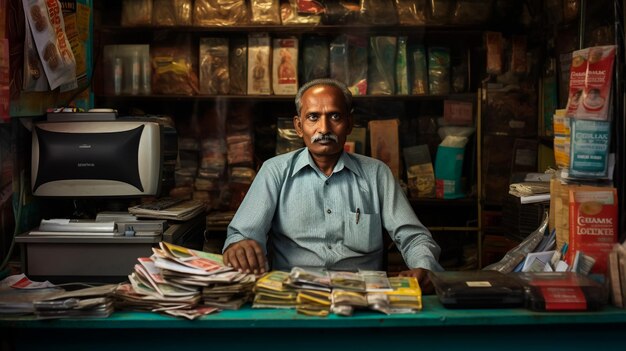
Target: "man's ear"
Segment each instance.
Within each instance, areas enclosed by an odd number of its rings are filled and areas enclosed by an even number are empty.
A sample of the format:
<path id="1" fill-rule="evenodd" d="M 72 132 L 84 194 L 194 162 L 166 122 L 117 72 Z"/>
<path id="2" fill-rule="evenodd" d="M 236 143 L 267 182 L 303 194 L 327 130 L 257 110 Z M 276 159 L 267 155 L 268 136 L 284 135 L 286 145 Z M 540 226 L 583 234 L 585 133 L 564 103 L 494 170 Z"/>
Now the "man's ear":
<path id="1" fill-rule="evenodd" d="M 298 136 L 302 138 L 304 134 L 303 135 L 302 124 L 299 116 L 295 115 L 297 116 L 294 116 L 293 121 L 294 127 Z"/>

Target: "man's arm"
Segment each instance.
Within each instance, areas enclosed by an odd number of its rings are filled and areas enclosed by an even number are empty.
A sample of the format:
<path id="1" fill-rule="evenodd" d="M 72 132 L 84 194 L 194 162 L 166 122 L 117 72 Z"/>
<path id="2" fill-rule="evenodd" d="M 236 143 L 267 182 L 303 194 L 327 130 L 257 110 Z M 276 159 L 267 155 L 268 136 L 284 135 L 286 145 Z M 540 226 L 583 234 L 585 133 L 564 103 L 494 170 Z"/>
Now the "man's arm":
<path id="1" fill-rule="evenodd" d="M 388 168 L 384 167 L 379 170 L 378 178 L 379 184 L 384 185 L 379 188 L 379 197 L 381 201 L 381 212 L 383 225 L 402 254 L 405 261 L 410 270 L 403 272 L 399 275 L 417 277 L 424 292 L 429 292 L 431 288 L 428 279 L 428 271 L 439 271 L 443 270 L 438 261 L 440 249 L 427 228 L 419 221 L 408 200 L 397 182 Z"/>
<path id="2" fill-rule="evenodd" d="M 267 265 L 266 253 L 267 235 L 270 229 L 280 190 L 280 176 L 275 167 L 268 166 L 268 161 L 260 169 L 244 199 L 227 229 L 227 237 L 223 248 L 224 263 L 239 270 L 250 273 L 261 273 L 265 272 Z"/>

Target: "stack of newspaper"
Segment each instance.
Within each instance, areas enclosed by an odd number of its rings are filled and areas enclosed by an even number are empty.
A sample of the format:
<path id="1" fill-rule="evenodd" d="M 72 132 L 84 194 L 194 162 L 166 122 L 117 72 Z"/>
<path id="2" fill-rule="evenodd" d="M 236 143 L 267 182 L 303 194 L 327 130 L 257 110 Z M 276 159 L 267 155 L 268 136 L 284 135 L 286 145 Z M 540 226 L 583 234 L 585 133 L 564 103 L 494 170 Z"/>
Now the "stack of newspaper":
<path id="1" fill-rule="evenodd" d="M 254 290 L 255 294 L 252 307 L 255 308 L 295 308 L 297 301 L 297 291 L 288 285 L 289 273 L 281 271 L 271 271 L 263 276 L 256 282 Z"/>
<path id="2" fill-rule="evenodd" d="M 154 202 L 141 204 L 128 208 L 128 212 L 140 218 L 150 218 L 172 220 L 181 221 L 185 221 L 193 218 L 200 214 L 205 212 L 206 206 L 203 201 L 195 200 L 190 200 L 171 198 L 161 198 Z"/>
<path id="3" fill-rule="evenodd" d="M 422 294 L 417 279 L 413 277 L 392 277 L 388 279 L 392 290 L 379 291 L 377 292 L 368 292 L 367 297 L 367 302 L 370 309 L 382 312 L 386 314 L 409 313 L 414 313 L 422 310 Z"/>
<path id="4" fill-rule="evenodd" d="M 64 291 L 34 302 L 35 314 L 38 319 L 80 318 L 105 318 L 111 315 L 114 310 L 112 295 L 116 287 L 115 283 L 101 286 L 91 287 L 70 291 Z"/>
<path id="5" fill-rule="evenodd" d="M 221 255 L 194 250 L 164 242 L 160 242 L 160 248 L 153 248 L 153 256 L 138 258 L 139 264 L 135 264 L 134 271 L 129 276 L 130 284 L 121 284 L 116 291 L 117 302 L 116 307 L 126 309 L 156 311 L 191 319 L 219 310 L 214 305 L 208 306 L 198 306 L 201 299 L 200 291 L 214 284 L 230 284 L 243 279 L 246 275 L 234 271 L 229 267 L 224 266 Z"/>

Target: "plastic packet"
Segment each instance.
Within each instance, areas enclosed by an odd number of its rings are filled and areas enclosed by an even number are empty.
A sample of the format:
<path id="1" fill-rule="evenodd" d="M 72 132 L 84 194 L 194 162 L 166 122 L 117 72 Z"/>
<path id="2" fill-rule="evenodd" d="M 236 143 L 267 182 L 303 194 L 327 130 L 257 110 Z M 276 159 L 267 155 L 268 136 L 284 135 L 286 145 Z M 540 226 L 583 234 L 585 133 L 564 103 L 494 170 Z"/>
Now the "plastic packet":
<path id="1" fill-rule="evenodd" d="M 563 19 L 567 22 L 575 20 L 579 17 L 578 16 L 580 8 L 580 0 L 563 0 Z"/>
<path id="2" fill-rule="evenodd" d="M 38 54 L 28 21 L 24 21 L 26 26 L 24 48 L 23 78 L 22 91 L 46 91 L 50 90 L 43 66 Z"/>
<path id="3" fill-rule="evenodd" d="M 51 89 L 55 89 L 60 86 L 66 84 L 76 84 L 76 61 L 70 44 L 65 33 L 64 27 L 65 27 L 60 4 L 58 1 L 29 0 L 23 1 L 24 10 L 32 32 L 34 41 Z"/>
<path id="4" fill-rule="evenodd" d="M 459 24 L 477 24 L 486 22 L 489 18 L 491 14 L 492 4 L 492 0 L 456 0 L 456 4 L 452 16 L 452 23 Z"/>
<path id="5" fill-rule="evenodd" d="M 566 117 L 575 117 L 578 112 L 580 103 L 582 98 L 585 85 L 585 80 L 588 64 L 588 58 L 589 48 L 573 51 L 570 69 L 569 88 L 568 99 L 566 109 Z"/>
<path id="6" fill-rule="evenodd" d="M 280 17 L 279 0 L 251 0 L 250 4 L 251 14 L 250 18 L 252 23 L 263 24 L 280 24 Z"/>
<path id="7" fill-rule="evenodd" d="M 296 150 L 304 146 L 303 140 L 298 135 L 294 127 L 292 118 L 287 118 L 279 117 L 277 120 L 276 149 L 276 155 L 284 154 L 291 151 Z"/>
<path id="8" fill-rule="evenodd" d="M 252 137 L 250 133 L 235 133 L 227 136 L 226 140 L 227 146 L 227 159 L 229 165 L 248 166 L 252 167 L 254 159 L 254 146 Z"/>
<path id="9" fill-rule="evenodd" d="M 445 24 L 449 22 L 451 13 L 454 5 L 454 1 L 448 0 L 430 0 L 429 22 L 433 24 Z"/>
<path id="10" fill-rule="evenodd" d="M 435 197 L 435 176 L 428 145 L 419 145 L 415 146 L 404 148 L 403 151 L 405 161 L 407 176 L 408 189 L 412 197 L 421 198 L 430 198 Z"/>
<path id="11" fill-rule="evenodd" d="M 580 118 L 605 121 L 611 119 L 610 111 L 613 80 L 613 69 L 615 58 L 616 46 L 610 45 L 589 48 L 589 56 L 582 99 L 582 104 L 579 104 L 578 110 L 574 116 L 576 118 Z"/>
<path id="12" fill-rule="evenodd" d="M 276 38 L 273 41 L 273 51 L 272 84 L 272 90 L 275 95 L 296 95 L 298 88 L 298 39 L 294 38 L 284 38 L 280 39 Z"/>
<path id="13" fill-rule="evenodd" d="M 538 228 L 534 231 L 523 241 L 515 247 L 507 252 L 500 261 L 483 268 L 483 270 L 495 270 L 504 273 L 511 273 L 517 265 L 524 260 L 524 259 L 529 252 L 533 252 L 537 246 L 542 240 L 547 227 L 548 227 L 548 215 L 546 213 L 542 222 Z"/>
<path id="14" fill-rule="evenodd" d="M 280 5 L 280 12 L 281 20 L 282 24 L 286 25 L 295 24 L 319 24 L 322 17 L 318 14 L 314 14 L 298 13 L 298 0 L 290 0 L 287 2 L 282 2 Z"/>
<path id="15" fill-rule="evenodd" d="M 484 37 L 485 44 L 487 51 L 487 74 L 501 74 L 503 70 L 502 64 L 503 62 L 502 58 L 503 52 L 503 42 L 502 33 L 496 32 L 485 32 Z"/>
<path id="16" fill-rule="evenodd" d="M 359 16 L 360 7 L 356 4 L 345 1 L 324 1 L 324 10 L 322 14 L 322 23 L 327 24 L 350 24 L 357 21 Z"/>
<path id="17" fill-rule="evenodd" d="M 428 78 L 430 94 L 437 95 L 442 95 L 449 94 L 450 90 L 450 49 L 443 47 L 430 47 L 428 50 Z"/>
<path id="18" fill-rule="evenodd" d="M 369 24 L 376 24 L 393 25 L 398 22 L 396 11 L 392 0 L 360 0 L 360 17 L 363 22 Z"/>
<path id="19" fill-rule="evenodd" d="M 244 24 L 248 22 L 248 15 L 246 3 L 244 0 L 195 0 L 193 8 L 193 24 L 197 26 L 227 26 L 231 25 Z"/>
<path id="20" fill-rule="evenodd" d="M 306 82 L 315 79 L 328 77 L 329 73 L 329 43 L 327 38 L 320 36 L 308 36 L 303 39 L 303 51 L 302 55 L 303 67 L 303 81 Z"/>
<path id="21" fill-rule="evenodd" d="M 267 33 L 253 33 L 249 35 L 248 42 L 248 95 L 268 95 L 271 93 L 270 62 L 271 58 L 270 55 L 271 49 L 270 38 Z"/>
<path id="22" fill-rule="evenodd" d="M 407 25 L 422 25 L 426 23 L 427 19 L 427 0 L 395 0 L 396 8 L 398 15 L 398 19 L 400 24 Z"/>
<path id="23" fill-rule="evenodd" d="M 387 36 L 372 36 L 370 39 L 369 61 L 370 65 L 368 71 L 368 94 L 373 95 L 391 95 L 395 94 L 395 64 L 397 37 Z"/>
<path id="24" fill-rule="evenodd" d="M 367 93 L 368 57 L 368 51 L 367 38 L 348 35 L 341 35 L 331 42 L 330 51 L 330 77 L 339 80 L 345 83 L 353 95 L 364 95 Z"/>
<path id="25" fill-rule="evenodd" d="M 396 82 L 396 94 L 401 95 L 405 95 L 409 94 L 409 84 L 408 80 L 409 78 L 407 60 L 407 37 L 398 37 L 397 42 L 397 48 L 395 66 Z"/>
<path id="26" fill-rule="evenodd" d="M 166 94 L 193 95 L 198 93 L 198 79 L 196 74 L 193 69 L 191 62 L 191 50 L 187 44 L 183 42 L 169 45 L 165 44 L 152 47 L 151 53 L 153 69 L 152 86 L 152 92 L 156 94 Z"/>
<path id="27" fill-rule="evenodd" d="M 423 45 L 415 45 L 410 47 L 410 60 L 411 78 L 412 86 L 411 93 L 415 95 L 425 95 L 429 93 L 428 82 L 428 75 L 426 59 L 426 53 L 425 49 Z"/>
<path id="28" fill-rule="evenodd" d="M 200 38 L 200 44 L 199 65 L 200 67 L 199 72 L 200 92 L 206 94 L 228 94 L 230 89 L 229 66 L 229 50 L 227 38 Z"/>
<path id="29" fill-rule="evenodd" d="M 121 25 L 124 26 L 148 26 L 152 24 L 152 16 L 153 4 L 152 0 L 123 0 L 122 4 Z"/>
<path id="30" fill-rule="evenodd" d="M 213 138 L 206 138 L 201 140 L 201 148 L 199 172 L 202 171 L 207 172 L 201 175 L 205 176 L 217 174 L 219 176 L 223 171 L 226 165 L 226 146 L 224 140 L 218 137 Z"/>
<path id="31" fill-rule="evenodd" d="M 188 26 L 192 24 L 192 0 L 153 0 L 152 24 L 156 26 Z"/>
<path id="32" fill-rule="evenodd" d="M 245 95 L 247 91 L 247 39 L 244 37 L 232 37 L 229 41 L 230 46 L 229 49 L 229 67 L 230 89 L 230 94 L 237 95 Z"/>

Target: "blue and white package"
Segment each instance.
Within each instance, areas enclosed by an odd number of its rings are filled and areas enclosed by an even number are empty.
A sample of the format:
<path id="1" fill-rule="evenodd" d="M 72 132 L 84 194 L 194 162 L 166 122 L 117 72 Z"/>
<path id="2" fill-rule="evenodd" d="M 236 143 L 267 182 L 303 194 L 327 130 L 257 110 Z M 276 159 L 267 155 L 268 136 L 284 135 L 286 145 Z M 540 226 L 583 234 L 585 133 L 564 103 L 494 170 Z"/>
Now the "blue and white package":
<path id="1" fill-rule="evenodd" d="M 580 178 L 603 178 L 607 176 L 607 169 L 610 138 L 610 122 L 604 121 L 593 121 L 589 120 L 571 119 L 571 136 L 569 176 Z"/>

